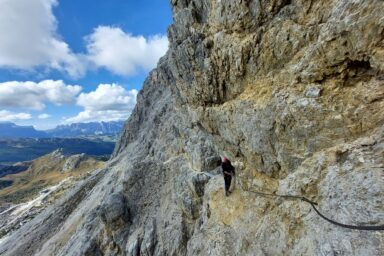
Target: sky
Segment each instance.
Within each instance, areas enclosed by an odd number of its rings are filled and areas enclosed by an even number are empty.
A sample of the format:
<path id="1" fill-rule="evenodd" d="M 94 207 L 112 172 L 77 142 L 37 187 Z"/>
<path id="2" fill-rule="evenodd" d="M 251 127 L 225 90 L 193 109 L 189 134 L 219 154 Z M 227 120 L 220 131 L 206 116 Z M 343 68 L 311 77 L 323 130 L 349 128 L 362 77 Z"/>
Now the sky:
<path id="1" fill-rule="evenodd" d="M 136 96 L 149 71 L 155 67 L 159 58 L 165 54 L 168 48 L 168 41 L 166 35 L 167 28 L 172 22 L 171 10 L 169 0 L 42 0 L 0 0 L 0 122 L 13 122 L 19 125 L 32 125 L 39 129 L 50 129 L 59 124 L 68 124 L 76 122 L 127 120 L 136 102 Z"/>

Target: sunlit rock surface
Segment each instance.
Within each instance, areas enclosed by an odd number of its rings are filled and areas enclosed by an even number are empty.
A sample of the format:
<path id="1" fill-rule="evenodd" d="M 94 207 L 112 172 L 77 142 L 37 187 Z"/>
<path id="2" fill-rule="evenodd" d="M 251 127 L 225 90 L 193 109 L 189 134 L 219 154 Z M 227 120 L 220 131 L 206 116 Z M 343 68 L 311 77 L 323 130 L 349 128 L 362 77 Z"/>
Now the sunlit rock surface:
<path id="1" fill-rule="evenodd" d="M 377 0 L 331 0 L 323 1 L 249 0 L 171 0 L 175 22 L 168 30 L 170 49 L 150 74 L 138 96 L 136 107 L 126 124 L 109 165 L 82 182 L 62 200 L 25 225 L 0 244 L 0 254 L 9 255 L 383 255 L 384 233 L 344 229 L 324 221 L 305 202 L 258 196 L 251 191 L 305 196 L 318 203 L 321 211 L 333 219 L 350 225 L 384 225 L 384 215 L 384 43 L 384 2 Z M 213 163 L 218 155 L 226 155 L 233 161 L 237 172 L 236 188 L 229 198 L 224 196 L 222 176 Z"/>

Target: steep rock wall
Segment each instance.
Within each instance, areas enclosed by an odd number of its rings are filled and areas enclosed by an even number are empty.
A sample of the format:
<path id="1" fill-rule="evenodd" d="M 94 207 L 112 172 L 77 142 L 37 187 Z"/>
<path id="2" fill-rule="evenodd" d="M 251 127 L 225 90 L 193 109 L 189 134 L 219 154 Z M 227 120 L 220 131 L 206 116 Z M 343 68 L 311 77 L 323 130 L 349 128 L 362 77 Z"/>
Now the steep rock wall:
<path id="1" fill-rule="evenodd" d="M 299 201 L 257 196 L 249 190 L 282 194 L 303 195 L 318 202 L 322 212 L 341 222 L 357 225 L 383 225 L 384 117 L 384 34 L 383 1 L 335 0 L 320 1 L 302 0 L 171 0 L 175 22 L 169 29 L 170 49 L 147 79 L 138 97 L 136 106 L 126 125 L 108 168 L 91 177 L 72 194 L 30 222 L 0 244 L 0 254 L 17 255 L 24 250 L 27 255 L 331 255 L 380 255 L 384 248 L 383 232 L 352 231 L 329 224 L 314 213 L 309 205 Z M 227 155 L 234 161 L 237 171 L 236 189 L 230 197 L 224 197 L 222 178 L 215 169 L 218 155 Z M 51 214 L 59 209 L 64 212 L 59 217 Z M 22 238 L 22 245 L 15 244 L 15 237 Z"/>

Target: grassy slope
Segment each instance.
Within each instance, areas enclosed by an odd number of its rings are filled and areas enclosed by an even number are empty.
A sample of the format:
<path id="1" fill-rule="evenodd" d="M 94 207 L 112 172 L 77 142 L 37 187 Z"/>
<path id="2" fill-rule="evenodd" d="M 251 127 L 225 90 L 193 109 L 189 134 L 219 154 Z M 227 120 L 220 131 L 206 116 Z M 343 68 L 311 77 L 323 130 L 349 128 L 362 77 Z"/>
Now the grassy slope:
<path id="1" fill-rule="evenodd" d="M 0 204 L 5 203 L 18 203 L 27 201 L 38 194 L 45 187 L 53 185 L 68 177 L 80 178 L 80 177 L 88 172 L 104 167 L 104 162 L 91 158 L 88 159 L 80 163 L 79 167 L 74 170 L 67 172 L 63 172 L 61 171 L 66 159 L 53 159 L 49 154 L 33 161 L 33 163 L 27 171 L 11 175 L 8 175 L 0 179 L 0 181 L 12 181 L 13 185 L 0 190 Z"/>

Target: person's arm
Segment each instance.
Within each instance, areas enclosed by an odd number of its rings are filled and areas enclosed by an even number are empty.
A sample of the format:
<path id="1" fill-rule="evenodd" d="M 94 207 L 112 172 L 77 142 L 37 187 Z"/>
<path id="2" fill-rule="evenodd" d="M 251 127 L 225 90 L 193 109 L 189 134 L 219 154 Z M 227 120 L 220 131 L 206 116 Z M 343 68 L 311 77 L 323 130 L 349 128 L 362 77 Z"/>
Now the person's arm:
<path id="1" fill-rule="evenodd" d="M 224 163 L 223 162 L 221 166 L 223 174 L 225 175 L 229 175 L 233 176 L 232 173 L 232 171 L 230 167 L 231 165 L 229 166 Z"/>
<path id="2" fill-rule="evenodd" d="M 235 169 L 233 165 L 230 165 L 229 172 L 230 175 L 233 176 L 234 176 L 235 172 Z"/>

